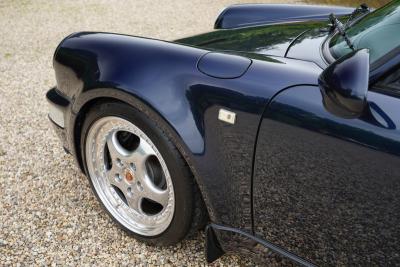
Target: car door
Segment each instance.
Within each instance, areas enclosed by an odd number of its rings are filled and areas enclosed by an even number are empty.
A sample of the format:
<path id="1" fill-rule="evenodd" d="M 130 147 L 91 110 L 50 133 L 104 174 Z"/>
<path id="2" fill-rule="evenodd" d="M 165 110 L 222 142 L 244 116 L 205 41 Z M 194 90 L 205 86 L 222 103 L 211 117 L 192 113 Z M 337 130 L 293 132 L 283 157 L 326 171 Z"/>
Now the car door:
<path id="1" fill-rule="evenodd" d="M 324 107 L 319 86 L 303 86 L 293 87 L 283 91 L 274 98 L 263 115 L 258 138 L 255 160 L 253 183 L 254 227 L 256 235 L 318 265 L 382 265 L 391 266 L 400 264 L 400 97 L 399 69 L 368 90 L 368 104 L 363 115 L 359 118 L 345 119 L 329 113 Z"/>

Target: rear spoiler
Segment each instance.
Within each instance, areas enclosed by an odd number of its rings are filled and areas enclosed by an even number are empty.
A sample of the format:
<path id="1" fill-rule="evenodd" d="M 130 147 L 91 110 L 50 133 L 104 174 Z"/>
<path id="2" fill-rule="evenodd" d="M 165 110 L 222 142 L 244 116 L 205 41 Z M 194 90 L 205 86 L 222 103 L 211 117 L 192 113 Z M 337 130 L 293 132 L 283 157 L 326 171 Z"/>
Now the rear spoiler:
<path id="1" fill-rule="evenodd" d="M 214 27 L 216 29 L 230 29 L 243 27 L 254 26 L 278 23 L 303 21 L 316 20 L 328 20 L 329 14 L 333 13 L 338 17 L 350 14 L 356 9 L 351 7 L 328 6 L 306 5 L 267 4 L 240 4 L 238 5 L 233 5 L 226 8 L 221 12 L 216 21 Z"/>

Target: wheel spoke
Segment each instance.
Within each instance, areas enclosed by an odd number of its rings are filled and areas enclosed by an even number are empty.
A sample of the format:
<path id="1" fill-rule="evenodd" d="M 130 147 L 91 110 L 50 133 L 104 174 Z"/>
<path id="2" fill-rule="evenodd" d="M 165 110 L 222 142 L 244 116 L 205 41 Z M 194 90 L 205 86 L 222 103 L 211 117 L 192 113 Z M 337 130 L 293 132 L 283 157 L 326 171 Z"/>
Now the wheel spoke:
<path id="1" fill-rule="evenodd" d="M 123 147 L 122 146 L 118 140 L 117 136 L 117 132 L 113 132 L 107 136 L 107 145 L 113 164 L 118 159 L 125 158 L 129 157 L 131 153 Z"/>
<path id="2" fill-rule="evenodd" d="M 154 201 L 160 204 L 164 207 L 166 206 L 168 202 L 169 194 L 168 190 L 164 190 L 160 189 L 152 182 L 148 176 L 146 176 L 143 180 L 142 186 L 143 188 L 143 193 L 142 191 L 143 197 L 144 197 Z"/>
<path id="3" fill-rule="evenodd" d="M 118 168 L 115 167 L 111 167 L 113 168 L 107 171 L 106 172 L 106 176 L 109 183 L 115 186 L 116 186 L 122 190 L 121 185 L 121 184 L 123 177 L 122 177 L 120 172 Z"/>
<path id="4" fill-rule="evenodd" d="M 132 192 L 129 192 L 125 194 L 128 204 L 129 207 L 140 213 L 142 213 L 139 207 L 142 198 L 139 194 L 137 190 L 133 190 Z"/>
<path id="5" fill-rule="evenodd" d="M 134 163 L 135 169 L 135 173 L 137 174 L 138 178 L 144 177 L 146 168 L 145 163 L 147 158 L 152 155 L 155 155 L 155 153 L 151 146 L 148 143 L 142 139 L 140 139 L 140 143 L 136 150 L 135 151 L 131 153 L 130 157 L 129 157 L 131 162 Z"/>

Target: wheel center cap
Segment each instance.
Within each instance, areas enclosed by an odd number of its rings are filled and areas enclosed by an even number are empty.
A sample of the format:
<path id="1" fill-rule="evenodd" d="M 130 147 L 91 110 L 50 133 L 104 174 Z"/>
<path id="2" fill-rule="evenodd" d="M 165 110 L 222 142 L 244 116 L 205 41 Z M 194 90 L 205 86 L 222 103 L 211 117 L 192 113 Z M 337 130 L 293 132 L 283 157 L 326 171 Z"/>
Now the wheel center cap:
<path id="1" fill-rule="evenodd" d="M 129 169 L 125 169 L 124 174 L 125 180 L 130 183 L 134 181 L 135 179 L 134 173 L 130 170 Z"/>

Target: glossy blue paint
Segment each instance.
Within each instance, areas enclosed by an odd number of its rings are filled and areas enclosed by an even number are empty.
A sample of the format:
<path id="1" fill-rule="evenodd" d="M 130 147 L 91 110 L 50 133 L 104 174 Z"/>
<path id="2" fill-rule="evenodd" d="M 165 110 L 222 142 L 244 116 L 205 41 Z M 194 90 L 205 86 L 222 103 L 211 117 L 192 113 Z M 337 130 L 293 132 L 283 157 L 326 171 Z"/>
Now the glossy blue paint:
<path id="1" fill-rule="evenodd" d="M 293 41 L 289 47 L 286 52 L 285 57 L 314 62 L 322 68 L 326 68 L 328 65 L 322 55 L 320 51 L 322 46 L 324 42 L 330 34 L 327 27 L 326 23 L 321 25 L 321 26 L 317 28 L 311 28 L 310 30 L 306 31 Z"/>
<path id="2" fill-rule="evenodd" d="M 229 54 L 218 53 L 214 52 L 210 52 L 201 57 L 198 63 L 198 69 L 203 73 L 211 77 L 219 78 L 224 79 L 234 79 L 244 75 L 250 66 L 252 62 L 249 58 L 247 58 L 240 56 L 236 56 Z"/>
<path id="3" fill-rule="evenodd" d="M 318 86 L 318 78 L 327 66 L 320 52 L 322 44 L 331 34 L 326 31 L 327 21 L 308 22 L 269 25 L 211 32 L 171 42 L 107 33 L 84 32 L 71 35 L 61 42 L 53 58 L 58 90 L 52 89 L 50 100 L 62 105 L 65 112 L 65 129 L 57 128 L 59 135 L 78 162 L 82 165 L 79 147 L 80 126 L 88 107 L 98 101 L 109 99 L 125 102 L 144 112 L 155 113 L 153 117 L 167 125 L 166 129 L 191 168 L 205 200 L 212 222 L 231 230 L 220 231 L 216 227 L 214 236 L 224 251 L 250 251 L 265 257 L 265 250 L 255 245 L 261 237 L 272 249 L 279 246 L 290 251 L 286 255 L 300 256 L 319 264 L 363 264 L 383 262 L 392 265 L 399 262 L 395 249 L 399 247 L 397 198 L 399 190 L 398 178 L 399 136 L 398 98 L 382 94 L 371 86 L 391 69 L 398 68 L 399 59 L 397 54 L 390 57 L 387 62 L 372 69 L 366 106 L 361 114 L 352 118 L 344 118 L 328 109 Z M 264 24 L 290 17 L 299 19 L 300 15 L 319 18 L 322 9 L 308 9 L 277 6 L 275 18 L 268 11 L 273 5 L 259 5 L 265 11 L 259 23 Z M 232 125 L 218 120 L 218 112 L 221 107 L 236 113 L 236 122 Z M 230 19 L 229 8 L 222 15 L 221 25 L 244 22 Z M 251 24 L 258 15 L 251 5 L 247 23 Z M 353 81 L 348 87 L 352 89 L 361 84 Z M 345 71 L 346 75 L 352 75 L 355 70 Z"/>
<path id="4" fill-rule="evenodd" d="M 216 29 L 229 29 L 243 27 L 256 26 L 275 23 L 282 23 L 304 21 L 328 20 L 327 19 L 330 13 L 334 13 L 338 16 L 341 16 L 351 14 L 355 9 L 350 7 L 328 6 L 302 5 L 268 4 L 240 4 L 230 6 L 223 10 L 216 20 L 214 27 Z"/>
<path id="5" fill-rule="evenodd" d="M 282 57 L 286 55 L 289 47 L 294 41 L 305 33 L 311 30 L 318 30 L 322 28 L 326 28 L 328 25 L 328 21 L 321 21 L 317 22 L 313 21 L 304 22 L 281 24 L 265 25 L 253 27 L 215 31 L 198 35 L 176 40 L 176 42 L 186 45 L 190 45 L 203 48 L 205 49 L 230 52 L 236 51 L 272 56 L 277 56 Z M 302 49 L 303 53 L 307 49 Z"/>
<path id="6" fill-rule="evenodd" d="M 323 96 L 325 108 L 337 116 L 347 118 L 352 118 L 361 116 L 367 103 L 367 96 L 369 81 L 369 53 L 367 49 L 363 49 L 361 50 L 352 52 L 333 63 L 323 71 L 319 78 L 319 85 Z"/>
<path id="7" fill-rule="evenodd" d="M 222 79 L 209 76 L 198 70 L 197 63 L 209 51 L 202 49 L 161 41 L 121 35 L 102 33 L 79 33 L 71 36 L 62 42 L 57 50 L 54 61 L 57 81 L 57 88 L 71 100 L 70 111 L 67 115 L 69 123 L 67 130 L 71 151 L 79 160 L 80 156 L 76 146 L 76 136 L 74 131 L 81 109 L 93 99 L 106 97 L 121 100 L 136 106 L 145 104 L 150 109 L 158 113 L 165 122 L 170 125 L 187 160 L 193 168 L 208 206 L 212 221 L 252 232 L 251 201 L 251 174 L 253 149 L 260 117 L 269 99 L 280 90 L 297 83 L 306 84 L 316 84 L 321 69 L 313 63 L 286 59 L 281 61 L 276 58 L 253 59 L 251 66 L 247 66 L 251 60 L 233 55 L 223 54 L 223 61 L 211 61 L 205 65 L 209 72 L 218 71 L 210 62 L 218 66 L 227 65 L 237 79 Z M 229 125 L 217 119 L 219 108 L 226 108 L 238 114 L 235 125 Z M 238 74 L 237 70 L 243 73 L 244 67 L 248 70 L 244 73 Z"/>
<path id="8" fill-rule="evenodd" d="M 385 95 L 372 91 L 368 93 L 368 104 L 360 118 L 347 119 L 336 116 L 325 109 L 321 92 L 318 86 L 301 86 L 285 90 L 275 97 L 264 114 L 257 143 L 257 150 L 255 160 L 254 186 L 254 207 L 255 229 L 257 235 L 318 265 L 327 265 L 360 266 L 373 265 L 396 266 L 400 261 L 398 250 L 400 243 L 399 234 L 400 212 L 398 199 L 400 199 L 400 117 L 398 116 L 399 98 Z"/>

